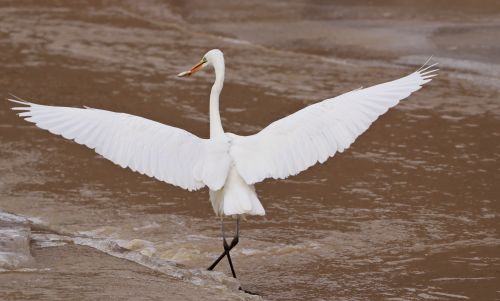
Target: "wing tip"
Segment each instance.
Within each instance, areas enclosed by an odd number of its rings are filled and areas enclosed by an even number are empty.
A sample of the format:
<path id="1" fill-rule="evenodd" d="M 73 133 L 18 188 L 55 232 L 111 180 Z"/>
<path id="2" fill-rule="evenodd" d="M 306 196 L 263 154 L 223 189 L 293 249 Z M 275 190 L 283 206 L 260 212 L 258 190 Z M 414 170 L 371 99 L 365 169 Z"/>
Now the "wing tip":
<path id="1" fill-rule="evenodd" d="M 430 64 L 429 64 L 431 61 L 433 57 L 434 56 L 430 56 L 426 61 L 416 72 L 422 79 L 424 84 L 429 82 L 433 79 L 432 78 L 438 75 L 437 71 L 441 70 L 435 66 L 438 66 L 440 64 L 437 62 Z"/>
<path id="2" fill-rule="evenodd" d="M 417 73 L 418 72 L 422 71 L 432 59 L 433 57 L 433 55 L 431 55 L 419 69 L 417 69 Z"/>
<path id="3" fill-rule="evenodd" d="M 10 109 L 14 110 L 26 110 L 33 106 L 33 103 L 32 103 L 14 95 L 10 93 L 8 94 L 13 98 L 7 98 L 8 101 L 19 104 L 23 105 L 23 107 L 14 107 Z"/>

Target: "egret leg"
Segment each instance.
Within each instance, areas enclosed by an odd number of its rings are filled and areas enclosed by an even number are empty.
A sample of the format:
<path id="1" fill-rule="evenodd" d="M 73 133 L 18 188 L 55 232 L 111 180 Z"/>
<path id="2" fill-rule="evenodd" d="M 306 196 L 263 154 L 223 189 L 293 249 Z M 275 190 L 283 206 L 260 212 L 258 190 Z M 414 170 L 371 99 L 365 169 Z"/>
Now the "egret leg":
<path id="1" fill-rule="evenodd" d="M 230 244 L 228 244 L 226 238 L 225 239 L 224 223 L 222 219 L 221 223 L 221 227 L 223 239 L 224 252 L 218 257 L 208 269 L 209 270 L 213 270 L 224 257 L 227 256 L 233 276 L 235 279 L 236 277 L 230 256 L 229 252 L 238 244 L 239 240 L 240 217 L 240 216 L 237 217 L 236 228 L 236 232 Z"/>

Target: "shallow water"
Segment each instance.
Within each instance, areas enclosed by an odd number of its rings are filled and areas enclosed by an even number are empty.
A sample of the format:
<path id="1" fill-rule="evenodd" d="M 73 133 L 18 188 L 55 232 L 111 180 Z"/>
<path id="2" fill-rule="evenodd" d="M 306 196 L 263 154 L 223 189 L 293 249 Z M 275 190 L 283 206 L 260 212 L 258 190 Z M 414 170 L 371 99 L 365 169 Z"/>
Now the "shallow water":
<path id="1" fill-rule="evenodd" d="M 482 5 L 471 5 L 466 1 L 455 1 L 452 10 L 446 1 L 405 2 L 396 8 L 391 0 L 372 6 L 352 1 L 314 2 L 257 1 L 239 6 L 230 1 L 186 1 L 179 5 L 157 1 L 76 2 L 62 3 L 26 1 L 0 4 L 1 91 L 46 104 L 76 106 L 84 105 L 135 114 L 187 129 L 200 136 L 208 137 L 208 94 L 213 75 L 208 72 L 183 81 L 174 75 L 192 65 L 210 48 L 222 48 L 227 62 L 226 81 L 220 102 L 225 130 L 241 134 L 251 134 L 277 119 L 312 103 L 359 87 L 394 79 L 418 68 L 431 54 L 442 67 L 438 78 L 378 120 L 347 152 L 285 181 L 268 180 L 256 187 L 267 213 L 266 217 L 250 217 L 242 225 L 242 237 L 232 256 L 242 285 L 270 300 L 491 300 L 499 298 L 500 238 L 498 234 L 500 164 L 500 45 L 500 8 L 497 1 L 482 1 Z M 190 193 L 115 166 L 85 148 L 37 129 L 14 115 L 6 102 L 0 102 L 0 210 L 28 218 L 36 229 L 43 228 L 44 235 L 25 231 L 27 226 L 6 227 L 34 240 L 42 249 L 63 243 L 77 243 L 138 262 L 149 268 L 203 287 L 225 287 L 220 298 L 235 288 L 231 279 L 203 271 L 222 250 L 218 219 L 214 217 L 206 190 Z M 2 269 L 28 269 L 34 264 L 28 256 L 23 262 L 0 261 Z M 225 262 L 218 270 L 231 275 Z M 26 243 L 19 243 L 19 252 L 26 252 Z"/>

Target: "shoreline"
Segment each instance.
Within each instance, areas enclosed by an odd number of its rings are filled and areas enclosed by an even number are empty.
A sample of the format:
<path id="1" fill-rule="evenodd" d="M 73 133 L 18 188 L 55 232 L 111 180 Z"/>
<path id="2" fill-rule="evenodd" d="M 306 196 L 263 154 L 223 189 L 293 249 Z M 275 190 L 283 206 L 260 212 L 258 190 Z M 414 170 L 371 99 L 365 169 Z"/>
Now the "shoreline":
<path id="1" fill-rule="evenodd" d="M 29 268 L 0 273 L 0 298 L 7 300 L 20 299 L 35 300 L 69 300 L 78 295 L 78 300 L 165 300 L 165 296 L 169 296 L 167 300 L 232 300 L 237 296 L 225 297 L 217 292 L 171 277 L 128 260 L 111 256 L 90 247 L 73 244 L 48 247 L 32 246 L 31 251 L 36 262 Z M 247 299 L 241 296 L 241 300 Z"/>
<path id="2" fill-rule="evenodd" d="M 100 243 L 95 239 L 56 234 L 45 226 L 39 224 L 32 218 L 12 214 L 0 211 L 0 235 L 3 239 L 0 250 L 0 300 L 74 300 L 74 296 L 79 296 L 78 300 L 123 300 L 132 298 L 134 300 L 164 300 L 167 295 L 169 300 L 262 300 L 257 296 L 252 296 L 238 290 L 239 282 L 220 273 L 184 269 L 168 262 L 158 262 L 153 258 L 148 258 L 132 248 L 123 247 L 110 239 Z"/>

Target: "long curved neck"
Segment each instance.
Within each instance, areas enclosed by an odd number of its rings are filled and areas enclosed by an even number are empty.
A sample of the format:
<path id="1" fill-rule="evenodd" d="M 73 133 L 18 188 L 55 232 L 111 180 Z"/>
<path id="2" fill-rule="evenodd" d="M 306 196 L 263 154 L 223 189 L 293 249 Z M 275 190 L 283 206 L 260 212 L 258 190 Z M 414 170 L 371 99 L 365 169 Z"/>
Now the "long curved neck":
<path id="1" fill-rule="evenodd" d="M 224 136 L 224 132 L 221 121 L 219 109 L 219 96 L 223 87 L 225 69 L 223 57 L 222 57 L 213 64 L 215 72 L 215 81 L 212 87 L 210 95 L 209 115 L 210 121 L 210 138 L 215 138 L 220 136 Z"/>

